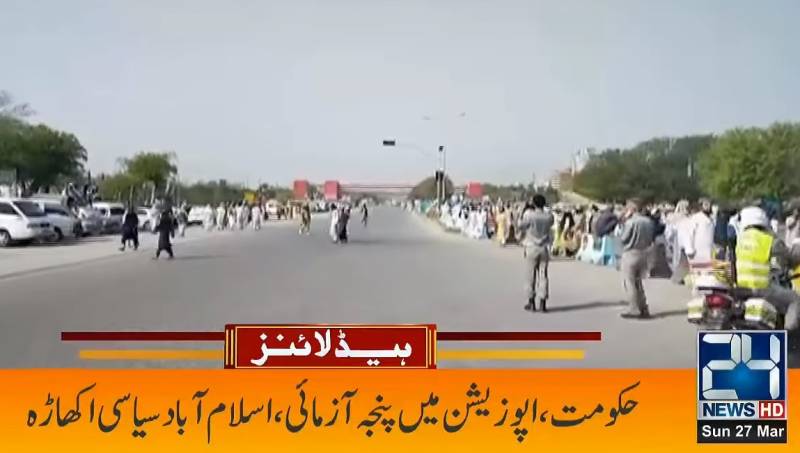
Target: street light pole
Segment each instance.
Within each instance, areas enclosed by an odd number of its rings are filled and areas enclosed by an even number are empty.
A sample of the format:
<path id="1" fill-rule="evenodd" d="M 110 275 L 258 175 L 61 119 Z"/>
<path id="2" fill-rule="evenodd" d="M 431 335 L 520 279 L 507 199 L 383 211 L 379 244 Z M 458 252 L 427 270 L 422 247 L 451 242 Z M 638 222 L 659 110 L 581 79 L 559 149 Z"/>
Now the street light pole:
<path id="1" fill-rule="evenodd" d="M 436 200 L 440 203 L 445 196 L 446 192 L 444 181 L 444 170 L 445 166 L 444 153 L 444 146 L 439 146 L 437 156 L 439 161 L 436 167 L 435 172 Z M 430 157 L 430 149 L 426 149 L 416 145 L 408 143 L 403 143 L 402 146 L 412 148 L 422 152 Z M 395 147 L 399 146 L 396 140 L 392 139 L 384 139 L 382 142 L 382 146 L 387 147 Z"/>
<path id="2" fill-rule="evenodd" d="M 445 148 L 442 144 L 438 148 L 440 160 L 440 164 L 441 178 L 440 182 L 437 188 L 439 188 L 438 193 L 437 200 L 439 204 L 440 211 L 443 205 L 446 198 L 446 153 Z"/>

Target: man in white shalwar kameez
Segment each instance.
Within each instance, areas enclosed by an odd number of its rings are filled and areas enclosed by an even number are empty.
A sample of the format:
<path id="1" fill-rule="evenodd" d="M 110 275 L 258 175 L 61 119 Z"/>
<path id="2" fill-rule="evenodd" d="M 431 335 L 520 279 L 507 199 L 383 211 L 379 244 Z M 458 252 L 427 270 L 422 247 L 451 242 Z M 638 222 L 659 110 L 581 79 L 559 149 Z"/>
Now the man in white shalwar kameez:
<path id="1" fill-rule="evenodd" d="M 339 210 L 334 204 L 331 208 L 329 234 L 333 242 L 338 242 L 337 225 L 339 218 Z"/>
<path id="2" fill-rule="evenodd" d="M 227 227 L 232 230 L 235 230 L 237 222 L 238 215 L 237 214 L 241 206 L 231 206 L 228 208 L 227 219 Z"/>
<path id="3" fill-rule="evenodd" d="M 227 211 L 226 208 L 225 203 L 220 203 L 216 210 L 216 224 L 217 230 L 225 230 L 226 215 Z"/>
<path id="4" fill-rule="evenodd" d="M 699 274 L 711 272 L 712 266 L 714 240 L 714 221 L 711 216 L 712 206 L 709 200 L 704 199 L 700 201 L 699 209 L 685 221 L 688 234 L 684 245 L 684 249 L 689 262 L 690 271 L 694 280 Z"/>
<path id="5" fill-rule="evenodd" d="M 259 204 L 255 204 L 252 209 L 252 228 L 255 230 L 260 230 L 262 225 L 263 218 L 263 214 L 261 208 Z"/>
<path id="6" fill-rule="evenodd" d="M 214 210 L 209 203 L 205 207 L 204 212 L 205 216 L 203 221 L 205 230 L 210 231 L 214 228 L 215 214 Z"/>

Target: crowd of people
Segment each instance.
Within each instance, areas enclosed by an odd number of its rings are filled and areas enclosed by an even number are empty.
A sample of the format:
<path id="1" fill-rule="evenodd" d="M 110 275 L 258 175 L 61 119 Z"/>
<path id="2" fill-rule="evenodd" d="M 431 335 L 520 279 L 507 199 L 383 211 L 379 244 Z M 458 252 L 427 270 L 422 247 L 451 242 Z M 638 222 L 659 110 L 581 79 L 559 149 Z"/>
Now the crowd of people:
<path id="1" fill-rule="evenodd" d="M 254 230 L 260 230 L 269 217 L 268 210 L 266 204 L 242 201 L 238 202 L 220 203 L 215 209 L 208 203 L 202 210 L 203 214 L 202 223 L 204 229 L 208 231 L 243 230 L 250 228 Z M 189 222 L 190 207 L 185 203 L 178 207 L 166 208 L 162 202 L 157 210 L 155 225 L 152 231 L 160 236 L 155 258 L 159 257 L 162 252 L 166 252 L 170 259 L 174 256 L 171 241 L 176 235 L 183 237 Z M 131 205 L 123 216 L 121 232 L 121 245 L 120 250 L 124 251 L 128 248 L 137 250 L 139 246 L 139 228 L 140 220 L 135 209 Z M 310 234 L 311 210 L 309 203 L 304 203 L 293 207 L 285 212 L 278 212 L 277 217 L 292 218 L 296 215 L 300 217 L 300 234 Z"/>
<path id="2" fill-rule="evenodd" d="M 519 243 L 523 235 L 519 225 L 526 207 L 531 207 L 524 202 L 505 202 L 501 200 L 492 201 L 486 198 L 480 202 L 459 197 L 455 197 L 444 205 L 439 219 L 448 229 L 460 232 L 466 236 L 476 239 L 492 239 L 502 245 Z M 592 223 L 598 211 L 596 206 L 591 210 L 581 206 L 574 207 L 561 205 L 546 209 L 554 215 L 554 240 L 551 252 L 555 255 L 574 256 L 580 247 L 582 234 L 590 232 Z"/>
<path id="3" fill-rule="evenodd" d="M 329 232 L 331 239 L 334 243 L 346 244 L 349 239 L 349 223 L 351 215 L 351 207 L 348 203 L 343 203 L 338 205 L 332 204 L 330 210 L 331 210 Z M 368 221 L 368 207 L 366 203 L 360 203 L 360 209 L 362 217 L 362 225 L 366 228 Z"/>
<path id="4" fill-rule="evenodd" d="M 522 245 L 529 267 L 529 300 L 525 309 L 546 311 L 546 301 L 549 296 L 547 264 L 551 256 L 573 257 L 598 256 L 596 263 L 617 266 L 622 273 L 630 306 L 623 318 L 646 318 L 650 316 L 642 283 L 643 277 L 670 277 L 675 283 L 690 285 L 701 274 L 723 272 L 727 279 L 738 286 L 749 285 L 763 293 L 786 317 L 787 326 L 798 326 L 800 297 L 794 290 L 779 287 L 767 274 L 752 275 L 751 268 L 768 271 L 777 259 L 785 268 L 793 269 L 800 264 L 800 205 L 793 207 L 765 200 L 744 204 L 740 209 L 722 208 L 706 198 L 692 203 L 684 199 L 675 204 L 665 203 L 644 204 L 634 199 L 624 204 L 572 206 L 564 204 L 547 206 L 541 195 L 528 202 L 505 202 L 486 198 L 476 202 L 453 196 L 439 211 L 439 220 L 446 228 L 476 239 L 492 239 L 504 246 L 513 243 Z M 757 249 L 761 255 L 751 256 L 746 250 Z M 737 257 L 737 250 L 747 255 Z"/>

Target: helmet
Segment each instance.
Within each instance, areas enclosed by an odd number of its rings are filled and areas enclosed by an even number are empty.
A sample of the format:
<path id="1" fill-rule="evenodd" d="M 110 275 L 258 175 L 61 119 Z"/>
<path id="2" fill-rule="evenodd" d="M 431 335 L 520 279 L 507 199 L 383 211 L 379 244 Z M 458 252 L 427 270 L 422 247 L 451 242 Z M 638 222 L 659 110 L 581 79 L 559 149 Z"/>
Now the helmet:
<path id="1" fill-rule="evenodd" d="M 740 225 L 742 229 L 745 229 L 754 226 L 759 226 L 765 228 L 770 228 L 770 223 L 768 217 L 765 211 L 758 207 L 752 206 L 742 209 L 740 216 Z"/>

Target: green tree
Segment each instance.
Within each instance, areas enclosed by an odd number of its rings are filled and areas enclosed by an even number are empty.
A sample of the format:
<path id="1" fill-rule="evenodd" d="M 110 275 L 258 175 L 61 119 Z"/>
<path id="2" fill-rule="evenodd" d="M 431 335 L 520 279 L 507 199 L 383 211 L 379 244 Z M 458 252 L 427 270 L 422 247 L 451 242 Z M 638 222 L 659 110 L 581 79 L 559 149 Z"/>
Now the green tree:
<path id="1" fill-rule="evenodd" d="M 55 130 L 43 125 L 32 126 L 16 118 L 3 115 L 0 119 L 0 168 L 15 170 L 18 182 L 26 193 L 34 192 L 40 189 L 46 189 L 65 179 L 77 177 L 83 172 L 88 153 L 76 137 L 72 134 Z"/>
<path id="2" fill-rule="evenodd" d="M 56 184 L 60 179 L 76 177 L 83 173 L 87 155 L 85 148 L 73 134 L 57 131 L 43 125 L 38 125 L 29 129 L 23 148 L 24 158 L 19 168 L 19 179 L 24 182 L 26 189 L 33 191 Z"/>
<path id="3" fill-rule="evenodd" d="M 282 203 L 285 203 L 293 198 L 294 196 L 293 190 L 290 188 L 277 185 L 272 185 L 265 183 L 258 188 L 258 192 L 263 196 L 268 199 L 275 199 Z"/>
<path id="4" fill-rule="evenodd" d="M 728 131 L 718 138 L 709 150 L 700 157 L 699 167 L 703 186 L 708 193 L 717 198 L 730 201 L 768 197 L 783 199 L 800 194 L 800 180 L 796 177 L 800 168 L 800 123 L 776 123 L 768 128 L 739 128 Z"/>
<path id="5" fill-rule="evenodd" d="M 112 200 L 128 202 L 136 204 L 143 203 L 143 191 L 138 189 L 142 189 L 142 185 L 130 175 L 126 173 L 118 173 L 113 175 L 102 177 L 98 185 L 98 191 L 101 199 L 106 200 Z"/>
<path id="6" fill-rule="evenodd" d="M 584 169 L 576 175 L 574 182 L 575 191 L 594 199 L 609 201 L 620 201 L 633 197 L 638 197 L 648 200 L 677 200 L 682 198 L 695 199 L 703 193 L 693 170 L 702 153 L 710 147 L 714 137 L 710 135 L 696 135 L 678 138 L 658 138 L 642 142 L 630 149 L 609 149 L 591 157 Z"/>
<path id="7" fill-rule="evenodd" d="M 140 152 L 130 158 L 120 159 L 125 172 L 129 174 L 136 182 L 153 184 L 156 190 L 165 188 L 168 180 L 177 173 L 177 167 L 174 163 L 175 153 L 171 152 Z"/>
<path id="8" fill-rule="evenodd" d="M 416 199 L 435 199 L 437 195 L 437 184 L 435 177 L 431 176 L 423 180 L 414 187 L 409 194 L 409 198 Z M 449 177 L 445 177 L 445 196 L 448 197 L 454 192 L 454 186 Z"/>
<path id="9" fill-rule="evenodd" d="M 23 135 L 29 127 L 27 124 L 13 117 L 0 115 L 0 169 L 15 169 L 19 166 L 22 156 L 21 149 L 23 145 Z"/>
<path id="10" fill-rule="evenodd" d="M 34 114 L 33 109 L 26 103 L 18 104 L 14 103 L 12 95 L 5 90 L 0 90 L 0 117 L 22 118 L 30 116 Z"/>
<path id="11" fill-rule="evenodd" d="M 180 191 L 182 198 L 191 204 L 210 204 L 215 206 L 222 202 L 241 201 L 243 198 L 245 188 L 240 185 L 230 184 L 224 180 L 199 182 L 189 185 L 182 185 Z"/>

